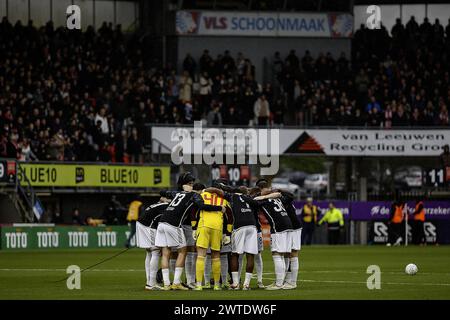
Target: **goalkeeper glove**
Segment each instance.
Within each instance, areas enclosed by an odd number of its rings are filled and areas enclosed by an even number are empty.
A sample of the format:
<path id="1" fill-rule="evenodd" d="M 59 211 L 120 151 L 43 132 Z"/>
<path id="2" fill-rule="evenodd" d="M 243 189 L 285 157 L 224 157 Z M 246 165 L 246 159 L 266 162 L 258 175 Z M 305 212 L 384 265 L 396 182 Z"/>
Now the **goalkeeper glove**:
<path id="1" fill-rule="evenodd" d="M 225 233 L 222 238 L 222 244 L 224 245 L 228 245 L 231 241 L 231 239 L 229 235 L 225 235 Z"/>
<path id="2" fill-rule="evenodd" d="M 192 236 L 195 241 L 197 240 L 197 234 L 196 230 L 193 230 L 192 232 Z"/>

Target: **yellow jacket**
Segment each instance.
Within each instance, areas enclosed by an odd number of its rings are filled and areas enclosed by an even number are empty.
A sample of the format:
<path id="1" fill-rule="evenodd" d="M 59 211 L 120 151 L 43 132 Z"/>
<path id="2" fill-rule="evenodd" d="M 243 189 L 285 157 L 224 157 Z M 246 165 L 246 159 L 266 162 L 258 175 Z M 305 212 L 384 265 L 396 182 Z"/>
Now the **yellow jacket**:
<path id="1" fill-rule="evenodd" d="M 344 220 L 342 212 L 338 209 L 336 208 L 335 208 L 328 210 L 326 213 L 319 222 L 319 226 L 320 225 L 324 222 L 326 222 L 330 225 L 331 224 L 335 224 L 339 223 L 339 226 L 344 226 Z"/>
<path id="2" fill-rule="evenodd" d="M 305 223 L 309 223 L 311 222 L 316 223 L 317 221 L 317 206 L 313 205 L 310 208 L 309 206 L 305 204 L 303 207 L 302 212 L 302 218 Z"/>
<path id="3" fill-rule="evenodd" d="M 142 204 L 142 202 L 135 200 L 130 203 L 127 217 L 127 221 L 137 221 L 139 217 L 139 209 Z"/>

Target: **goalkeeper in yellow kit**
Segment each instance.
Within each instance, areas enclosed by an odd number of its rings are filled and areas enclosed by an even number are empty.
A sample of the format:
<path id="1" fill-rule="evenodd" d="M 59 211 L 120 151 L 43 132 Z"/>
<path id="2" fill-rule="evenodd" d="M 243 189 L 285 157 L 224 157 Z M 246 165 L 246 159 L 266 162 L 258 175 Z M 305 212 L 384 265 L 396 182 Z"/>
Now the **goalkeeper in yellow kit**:
<path id="1" fill-rule="evenodd" d="M 196 285 L 194 290 L 202 290 L 202 285 L 204 274 L 207 249 L 211 248 L 211 256 L 212 270 L 214 282 L 214 290 L 221 290 L 220 281 L 221 269 L 220 254 L 221 246 L 230 243 L 230 236 L 232 229 L 232 213 L 228 201 L 223 198 L 223 193 L 220 189 L 208 188 L 208 191 L 203 190 L 205 185 L 195 184 L 194 190 L 202 191 L 201 194 L 205 204 L 217 205 L 226 207 L 225 214 L 221 211 L 214 212 L 201 210 L 197 212 L 195 218 L 191 220 L 193 231 L 193 235 L 196 242 L 197 251 L 196 272 Z M 212 190 L 215 192 L 207 192 Z"/>

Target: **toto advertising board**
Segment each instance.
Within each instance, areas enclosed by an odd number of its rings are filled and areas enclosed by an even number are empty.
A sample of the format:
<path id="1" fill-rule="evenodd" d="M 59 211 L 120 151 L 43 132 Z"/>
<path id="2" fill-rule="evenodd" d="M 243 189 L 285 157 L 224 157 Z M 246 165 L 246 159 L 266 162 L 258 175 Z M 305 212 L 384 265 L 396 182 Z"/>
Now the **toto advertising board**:
<path id="1" fill-rule="evenodd" d="M 97 227 L 85 226 L 40 226 L 38 224 L 31 226 L 1 226 L 0 231 L 1 235 L 0 240 L 0 249 L 5 250 L 38 249 L 69 249 L 92 248 L 122 248 L 130 233 L 130 228 L 127 226 L 101 226 Z M 130 244 L 134 245 L 134 236 Z"/>

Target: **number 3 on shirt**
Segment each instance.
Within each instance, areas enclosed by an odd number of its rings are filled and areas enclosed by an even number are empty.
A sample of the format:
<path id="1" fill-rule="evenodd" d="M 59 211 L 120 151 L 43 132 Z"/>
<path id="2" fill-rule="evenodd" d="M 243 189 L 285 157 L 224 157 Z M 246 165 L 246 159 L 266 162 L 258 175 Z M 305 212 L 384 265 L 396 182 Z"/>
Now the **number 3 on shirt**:
<path id="1" fill-rule="evenodd" d="M 275 207 L 274 205 L 274 210 L 277 212 L 284 212 L 285 210 L 280 199 L 270 199 L 268 200 L 276 205 Z"/>

